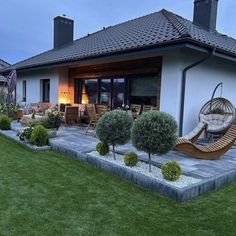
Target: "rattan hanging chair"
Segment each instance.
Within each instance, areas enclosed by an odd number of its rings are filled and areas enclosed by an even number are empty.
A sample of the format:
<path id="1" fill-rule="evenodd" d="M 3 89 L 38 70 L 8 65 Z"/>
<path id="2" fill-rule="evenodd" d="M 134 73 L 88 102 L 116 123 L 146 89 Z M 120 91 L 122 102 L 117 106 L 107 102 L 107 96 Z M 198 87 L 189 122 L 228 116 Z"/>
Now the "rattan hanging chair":
<path id="1" fill-rule="evenodd" d="M 209 100 L 204 106 L 203 106 L 199 114 L 199 120 L 208 124 L 207 132 L 210 133 L 224 133 L 230 126 L 235 119 L 235 116 L 236 112 L 235 107 L 231 102 L 224 98 L 220 97 Z"/>

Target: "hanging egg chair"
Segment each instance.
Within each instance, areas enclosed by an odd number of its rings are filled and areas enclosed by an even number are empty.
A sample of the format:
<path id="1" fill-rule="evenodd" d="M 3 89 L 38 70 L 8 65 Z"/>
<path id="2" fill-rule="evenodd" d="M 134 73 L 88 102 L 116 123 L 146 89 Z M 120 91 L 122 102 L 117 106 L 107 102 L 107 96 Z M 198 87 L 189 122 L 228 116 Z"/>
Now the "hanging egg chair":
<path id="1" fill-rule="evenodd" d="M 222 90 L 222 83 L 221 83 L 216 86 L 216 87 L 212 95 L 212 96 L 211 100 L 206 103 L 202 108 L 200 111 L 199 115 L 199 119 L 200 121 L 208 124 L 208 126 L 206 132 L 209 133 L 224 133 L 230 126 L 235 119 L 236 112 L 235 107 L 230 101 L 222 97 L 213 98 L 217 89 L 220 85 Z"/>

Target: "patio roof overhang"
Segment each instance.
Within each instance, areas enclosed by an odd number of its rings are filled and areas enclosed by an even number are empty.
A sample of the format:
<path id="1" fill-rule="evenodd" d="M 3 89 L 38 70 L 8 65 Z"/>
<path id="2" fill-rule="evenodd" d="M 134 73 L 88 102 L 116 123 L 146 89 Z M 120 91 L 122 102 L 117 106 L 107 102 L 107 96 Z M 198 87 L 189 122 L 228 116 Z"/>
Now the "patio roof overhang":
<path id="1" fill-rule="evenodd" d="M 187 38 L 181 38 L 181 39 L 156 45 L 129 50 L 99 55 L 83 58 L 72 60 L 61 61 L 54 63 L 41 64 L 18 68 L 16 68 L 17 72 L 24 71 L 29 71 L 43 69 L 49 69 L 61 67 L 67 67 L 71 68 L 79 66 L 85 66 L 89 65 L 107 63 L 120 61 L 131 60 L 140 58 L 160 56 L 165 52 L 176 49 L 186 48 L 194 50 L 199 52 L 208 53 L 215 47 L 211 46 L 206 46 L 206 44 L 198 42 L 194 40 Z M 217 57 L 235 62 L 236 62 L 236 54 L 227 52 L 217 47 L 216 49 L 214 56 Z M 7 68 L 0 73 L 1 74 L 5 75 L 9 73 L 9 69 L 8 71 Z"/>

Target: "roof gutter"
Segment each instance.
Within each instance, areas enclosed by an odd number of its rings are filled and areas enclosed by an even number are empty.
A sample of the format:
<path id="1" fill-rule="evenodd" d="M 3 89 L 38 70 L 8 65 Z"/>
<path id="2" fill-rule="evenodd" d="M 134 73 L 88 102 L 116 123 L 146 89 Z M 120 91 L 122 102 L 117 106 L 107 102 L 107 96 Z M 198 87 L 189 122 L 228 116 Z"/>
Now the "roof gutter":
<path id="1" fill-rule="evenodd" d="M 207 61 L 213 57 L 215 53 L 215 49 L 211 50 L 213 51 L 208 52 L 208 55 L 205 57 L 189 65 L 183 69 L 182 73 L 181 90 L 181 95 L 180 110 L 179 127 L 179 135 L 180 137 L 183 136 L 183 124 L 184 118 L 185 100 L 186 84 L 187 76 L 187 72 L 191 69 Z"/>

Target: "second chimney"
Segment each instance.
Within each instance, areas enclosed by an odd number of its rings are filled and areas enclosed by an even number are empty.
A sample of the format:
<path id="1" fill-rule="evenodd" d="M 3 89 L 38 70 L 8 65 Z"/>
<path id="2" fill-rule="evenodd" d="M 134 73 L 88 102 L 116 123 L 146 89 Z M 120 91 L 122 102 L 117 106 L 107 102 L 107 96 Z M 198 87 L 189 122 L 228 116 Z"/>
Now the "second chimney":
<path id="1" fill-rule="evenodd" d="M 57 48 L 62 46 L 73 41 L 74 31 L 74 21 L 64 17 L 58 16 L 54 18 L 54 48 Z"/>
<path id="2" fill-rule="evenodd" d="M 215 31 L 216 29 L 217 16 L 218 0 L 195 0 L 194 3 L 194 12 L 193 23 L 206 29 L 209 31 Z"/>

